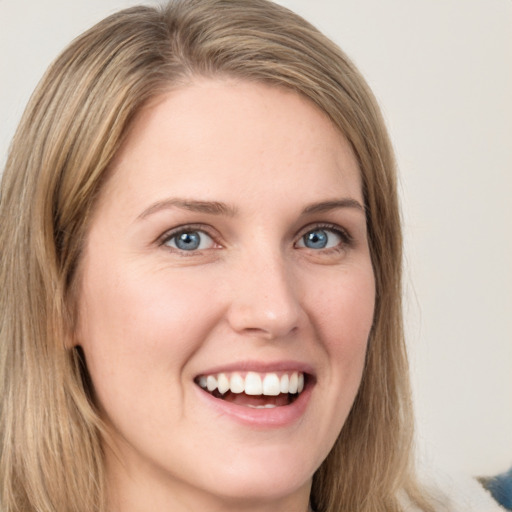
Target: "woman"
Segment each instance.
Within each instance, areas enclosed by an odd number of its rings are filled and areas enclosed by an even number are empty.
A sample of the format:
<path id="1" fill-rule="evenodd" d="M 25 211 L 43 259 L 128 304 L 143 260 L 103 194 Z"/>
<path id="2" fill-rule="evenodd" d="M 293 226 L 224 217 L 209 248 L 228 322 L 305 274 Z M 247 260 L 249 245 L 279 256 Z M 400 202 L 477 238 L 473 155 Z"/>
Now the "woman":
<path id="1" fill-rule="evenodd" d="M 163 10 L 140 6 L 111 16 L 78 38 L 54 63 L 35 92 L 14 139 L 2 181 L 0 212 L 1 229 L 1 468 L 2 511 L 252 510 L 333 511 L 405 510 L 410 502 L 424 510 L 432 509 L 416 483 L 411 462 L 412 419 L 401 315 L 401 237 L 392 151 L 378 107 L 365 82 L 343 53 L 310 25 L 286 9 L 263 0 L 191 0 L 171 4 Z"/>

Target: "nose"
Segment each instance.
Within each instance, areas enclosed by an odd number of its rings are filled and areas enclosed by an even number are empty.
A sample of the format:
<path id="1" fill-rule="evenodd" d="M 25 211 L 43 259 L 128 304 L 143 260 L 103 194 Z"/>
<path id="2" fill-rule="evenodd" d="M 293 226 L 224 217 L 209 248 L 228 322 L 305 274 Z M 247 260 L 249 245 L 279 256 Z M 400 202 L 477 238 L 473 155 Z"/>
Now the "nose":
<path id="1" fill-rule="evenodd" d="M 263 339 L 272 340 L 285 337 L 297 330 L 303 313 L 296 280 L 294 279 L 289 265 L 279 255 L 265 256 L 260 253 L 241 266 L 239 271 L 234 273 L 230 284 L 231 292 L 231 300 L 227 314 L 228 321 L 232 329 L 239 333 L 252 335 Z"/>

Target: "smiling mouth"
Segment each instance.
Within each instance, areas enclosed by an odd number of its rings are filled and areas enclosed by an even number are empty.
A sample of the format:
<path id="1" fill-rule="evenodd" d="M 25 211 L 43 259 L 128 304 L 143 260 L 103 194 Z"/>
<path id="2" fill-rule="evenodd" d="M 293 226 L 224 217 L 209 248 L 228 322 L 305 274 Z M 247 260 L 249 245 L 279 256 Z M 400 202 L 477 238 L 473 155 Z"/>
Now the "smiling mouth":
<path id="1" fill-rule="evenodd" d="M 274 408 L 288 405 L 294 402 L 303 391 L 308 378 L 303 372 L 293 371 L 291 372 L 271 372 L 267 373 L 247 372 L 236 372 L 202 375 L 195 379 L 196 384 L 214 397 L 234 404 L 252 408 Z"/>

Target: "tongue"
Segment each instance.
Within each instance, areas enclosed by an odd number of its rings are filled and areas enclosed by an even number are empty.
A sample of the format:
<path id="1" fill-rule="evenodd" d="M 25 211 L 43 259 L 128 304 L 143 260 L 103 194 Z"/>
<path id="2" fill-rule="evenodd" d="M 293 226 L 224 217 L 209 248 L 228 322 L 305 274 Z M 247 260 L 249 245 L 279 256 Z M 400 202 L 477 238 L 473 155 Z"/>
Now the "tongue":
<path id="1" fill-rule="evenodd" d="M 221 398 L 236 405 L 249 406 L 264 406 L 270 404 L 276 406 L 284 406 L 291 403 L 290 397 L 288 393 L 282 393 L 277 396 L 272 396 L 258 395 L 254 396 L 243 393 L 236 394 L 229 391 L 227 393 L 221 396 Z"/>

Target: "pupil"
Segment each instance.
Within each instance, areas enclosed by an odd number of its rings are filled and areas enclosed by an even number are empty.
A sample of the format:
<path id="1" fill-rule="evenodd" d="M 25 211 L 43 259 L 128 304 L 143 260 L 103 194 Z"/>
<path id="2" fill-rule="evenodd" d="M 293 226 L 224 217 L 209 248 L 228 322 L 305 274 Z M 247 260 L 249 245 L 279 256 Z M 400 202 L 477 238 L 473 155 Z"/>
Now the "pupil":
<path id="1" fill-rule="evenodd" d="M 193 250 L 198 248 L 200 244 L 200 235 L 196 232 L 189 233 L 183 233 L 177 237 L 176 241 L 176 245 L 179 249 L 186 250 Z"/>
<path id="2" fill-rule="evenodd" d="M 305 245 L 310 248 L 314 248 L 316 249 L 323 248 L 327 245 L 328 237 L 326 232 L 322 230 L 318 230 L 309 233 L 305 235 L 304 240 Z"/>

